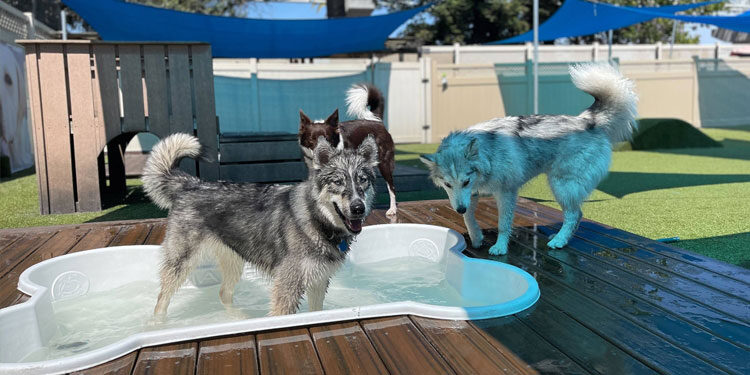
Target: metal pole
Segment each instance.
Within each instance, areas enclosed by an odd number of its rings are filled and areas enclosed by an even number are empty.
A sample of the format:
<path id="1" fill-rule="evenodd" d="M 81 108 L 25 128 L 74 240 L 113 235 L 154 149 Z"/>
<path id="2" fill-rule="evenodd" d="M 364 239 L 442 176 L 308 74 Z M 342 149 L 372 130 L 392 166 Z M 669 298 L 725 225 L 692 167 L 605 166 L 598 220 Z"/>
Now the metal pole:
<path id="1" fill-rule="evenodd" d="M 533 106 L 534 114 L 538 114 L 538 62 L 539 34 L 538 35 L 539 19 L 538 17 L 539 13 L 539 0 L 533 0 L 533 70 Z"/>
<path id="2" fill-rule="evenodd" d="M 66 18 L 66 10 L 62 9 L 60 14 L 61 20 L 61 24 L 62 38 L 63 40 L 67 40 L 67 30 L 66 23 L 67 25 Z"/>
<path id="3" fill-rule="evenodd" d="M 610 62 L 611 64 L 612 58 L 612 53 L 613 35 L 613 31 L 611 28 L 608 32 L 608 62 Z"/>

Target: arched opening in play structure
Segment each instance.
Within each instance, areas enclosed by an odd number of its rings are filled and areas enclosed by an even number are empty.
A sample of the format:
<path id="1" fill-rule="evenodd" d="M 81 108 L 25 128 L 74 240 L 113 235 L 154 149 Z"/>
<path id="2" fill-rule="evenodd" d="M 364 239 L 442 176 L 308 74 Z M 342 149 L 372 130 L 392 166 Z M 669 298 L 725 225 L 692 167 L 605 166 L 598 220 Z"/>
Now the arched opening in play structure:
<path id="1" fill-rule="evenodd" d="M 102 200 L 102 209 L 125 203 L 134 203 L 147 202 L 148 199 L 142 189 L 140 179 L 143 169 L 152 149 L 160 140 L 155 134 L 147 132 L 134 132 L 121 134 L 110 141 L 102 150 L 98 158 L 100 178 L 100 185 Z"/>

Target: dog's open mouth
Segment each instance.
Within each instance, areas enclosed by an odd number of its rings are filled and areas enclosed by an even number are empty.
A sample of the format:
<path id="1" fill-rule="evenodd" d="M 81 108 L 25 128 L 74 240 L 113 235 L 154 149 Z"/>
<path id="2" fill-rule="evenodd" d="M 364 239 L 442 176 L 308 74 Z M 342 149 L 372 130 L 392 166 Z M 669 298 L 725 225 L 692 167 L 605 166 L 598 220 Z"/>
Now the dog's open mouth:
<path id="1" fill-rule="evenodd" d="M 362 219 L 351 219 L 346 217 L 339 208 L 335 201 L 333 204 L 336 211 L 339 216 L 349 231 L 356 234 L 362 231 Z"/>

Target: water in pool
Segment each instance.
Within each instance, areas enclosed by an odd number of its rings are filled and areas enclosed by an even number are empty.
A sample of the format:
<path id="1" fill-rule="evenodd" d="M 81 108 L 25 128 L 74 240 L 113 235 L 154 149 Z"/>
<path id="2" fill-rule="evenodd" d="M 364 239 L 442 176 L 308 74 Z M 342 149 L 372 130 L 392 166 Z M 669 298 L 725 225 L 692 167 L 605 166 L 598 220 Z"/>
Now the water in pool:
<path id="1" fill-rule="evenodd" d="M 227 311 L 218 299 L 218 285 L 200 288 L 182 287 L 170 302 L 167 321 L 157 324 L 151 323 L 152 313 L 159 287 L 158 282 L 150 281 L 134 282 L 106 292 L 93 292 L 83 296 L 53 303 L 58 330 L 47 346 L 27 356 L 25 362 L 59 358 L 105 346 L 138 332 L 267 316 L 269 302 L 268 282 L 260 274 L 248 271 L 235 289 L 234 304 L 235 311 Z M 359 265 L 345 264 L 333 278 L 324 305 L 324 309 L 332 309 L 400 301 L 416 301 L 435 305 L 476 306 L 477 302 L 464 299 L 445 280 L 445 264 L 433 262 L 416 257 L 390 259 L 382 262 Z M 307 302 L 303 301 L 300 311 L 308 311 Z"/>

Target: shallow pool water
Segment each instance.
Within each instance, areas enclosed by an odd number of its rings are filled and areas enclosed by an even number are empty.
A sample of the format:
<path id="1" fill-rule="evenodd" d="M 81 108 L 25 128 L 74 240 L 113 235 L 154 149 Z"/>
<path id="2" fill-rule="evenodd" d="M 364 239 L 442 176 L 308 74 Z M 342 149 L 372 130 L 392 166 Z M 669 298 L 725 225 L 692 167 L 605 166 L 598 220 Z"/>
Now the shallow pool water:
<path id="1" fill-rule="evenodd" d="M 152 320 L 153 310 L 159 290 L 159 283 L 155 281 L 135 281 L 108 291 L 92 292 L 83 296 L 56 301 L 52 305 L 59 328 L 47 345 L 24 358 L 25 362 L 58 358 L 102 347 L 141 331 L 180 327 L 261 317 L 266 315 L 270 301 L 268 280 L 248 266 L 241 282 L 236 286 L 233 309 L 228 311 L 220 302 L 218 296 L 219 285 L 204 287 L 185 286 L 178 291 L 170 304 L 166 321 L 157 323 Z M 429 304 L 445 306 L 475 306 L 478 302 L 464 298 L 445 280 L 445 265 L 422 258 L 392 258 L 380 262 L 357 265 L 346 263 L 333 278 L 324 303 L 324 310 L 401 301 L 417 300 Z M 300 312 L 308 311 L 307 302 L 303 301 Z"/>

